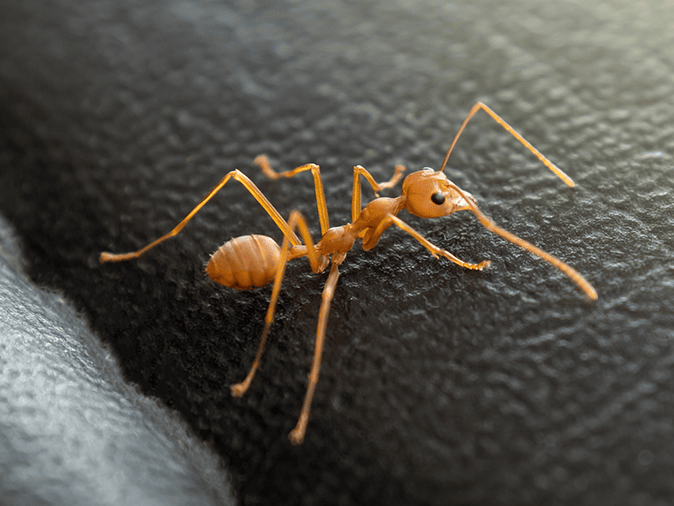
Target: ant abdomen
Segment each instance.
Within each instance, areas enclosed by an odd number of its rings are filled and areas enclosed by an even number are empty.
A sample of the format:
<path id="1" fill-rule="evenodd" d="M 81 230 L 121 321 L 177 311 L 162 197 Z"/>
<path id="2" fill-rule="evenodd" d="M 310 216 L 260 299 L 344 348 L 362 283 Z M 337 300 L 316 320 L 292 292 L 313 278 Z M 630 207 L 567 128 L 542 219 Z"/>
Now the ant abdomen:
<path id="1" fill-rule="evenodd" d="M 261 287 L 273 281 L 278 267 L 281 262 L 281 250 L 278 244 L 270 237 L 261 235 L 248 235 L 232 239 L 221 246 L 212 256 L 206 268 L 207 275 L 215 281 L 228 287 L 243 290 Z"/>

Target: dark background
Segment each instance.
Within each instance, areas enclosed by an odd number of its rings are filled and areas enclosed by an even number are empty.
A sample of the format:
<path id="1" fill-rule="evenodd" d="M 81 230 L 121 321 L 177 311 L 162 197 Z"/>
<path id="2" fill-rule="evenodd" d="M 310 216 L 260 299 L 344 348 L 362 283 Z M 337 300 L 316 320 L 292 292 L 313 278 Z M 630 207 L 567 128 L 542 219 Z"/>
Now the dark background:
<path id="1" fill-rule="evenodd" d="M 674 499 L 674 296 L 672 162 L 674 140 L 674 6 L 671 2 L 495 1 L 476 2 L 418 1 L 322 2 L 62 0 L 0 1 L 0 211 L 17 230 L 32 281 L 67 298 L 118 360 L 126 380 L 176 413 L 224 461 L 220 472 L 241 504 L 670 504 Z M 321 165 L 332 226 L 349 221 L 353 164 L 363 164 L 379 180 L 387 180 L 397 162 L 413 170 L 429 165 L 438 167 L 453 135 L 476 100 L 485 101 L 578 183 L 570 190 L 483 112 L 472 121 L 449 162 L 448 177 L 475 196 L 494 221 L 574 266 L 598 289 L 600 299 L 592 304 L 557 270 L 482 229 L 470 213 L 427 221 L 400 214 L 429 239 L 468 261 L 493 260 L 488 272 L 469 272 L 433 257 L 402 231 L 390 230 L 370 253 L 356 246 L 344 263 L 331 314 L 322 371 L 304 446 L 292 447 L 287 440 L 302 405 L 324 275 L 313 275 L 304 259 L 290 265 L 262 368 L 246 397 L 233 400 L 227 386 L 243 379 L 257 348 L 270 288 L 242 293 L 213 284 L 202 271 L 211 253 L 228 238 L 251 233 L 282 236 L 241 185 L 232 182 L 175 238 L 135 262 L 98 266 L 99 251 L 132 251 L 169 231 L 229 171 L 236 167 L 251 176 L 284 216 L 298 207 L 319 231 L 310 176 L 267 182 L 251 163 L 256 154 L 267 153 L 278 170 L 313 161 Z M 2 480 L 0 494 L 20 505 L 30 493 Z M 156 498 L 162 504 L 183 503 L 168 484 Z M 25 454 L 21 466 L 69 466 L 69 460 L 44 463 Z M 5 324 L 0 351 L 7 356 L 11 329 Z M 96 448 L 88 458 L 109 460 L 110 448 Z M 12 403 L 12 381 L 5 382 L 4 403 Z M 6 470 L 17 466 L 11 451 L 2 459 Z M 93 496 L 91 503 L 119 504 Z M 76 339 L 65 326 L 61 339 Z"/>

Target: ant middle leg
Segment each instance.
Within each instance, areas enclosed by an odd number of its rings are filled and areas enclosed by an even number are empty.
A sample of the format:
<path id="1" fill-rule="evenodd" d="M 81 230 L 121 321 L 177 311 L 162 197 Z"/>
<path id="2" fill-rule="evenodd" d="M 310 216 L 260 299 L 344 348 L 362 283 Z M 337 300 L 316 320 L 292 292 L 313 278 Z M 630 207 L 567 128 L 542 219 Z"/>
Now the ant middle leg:
<path id="1" fill-rule="evenodd" d="M 295 427 L 289 434 L 289 439 L 293 445 L 302 444 L 305 436 L 307 426 L 312 402 L 316 386 L 318 382 L 328 318 L 331 302 L 334 297 L 335 287 L 339 277 L 339 272 L 338 267 L 343 259 L 343 257 L 333 261 L 331 269 L 323 291 L 315 342 L 314 354 L 307 389 L 298 421 Z"/>
<path id="2" fill-rule="evenodd" d="M 318 212 L 321 229 L 321 233 L 324 235 L 329 228 L 329 219 L 323 185 L 320 173 L 320 167 L 312 163 L 303 165 L 295 168 L 295 169 L 282 172 L 277 172 L 272 169 L 267 155 L 259 155 L 254 159 L 253 163 L 259 166 L 265 175 L 274 180 L 282 178 L 291 178 L 302 172 L 311 171 L 314 181 L 315 192 Z"/>

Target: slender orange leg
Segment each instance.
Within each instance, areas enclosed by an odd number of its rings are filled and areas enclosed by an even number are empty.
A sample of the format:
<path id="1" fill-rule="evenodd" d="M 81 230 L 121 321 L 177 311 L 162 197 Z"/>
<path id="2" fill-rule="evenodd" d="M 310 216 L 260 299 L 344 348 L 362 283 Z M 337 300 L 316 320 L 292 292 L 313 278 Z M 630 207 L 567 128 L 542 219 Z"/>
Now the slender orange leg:
<path id="1" fill-rule="evenodd" d="M 249 178 L 237 169 L 227 174 L 175 228 L 165 235 L 137 251 L 123 254 L 115 254 L 106 252 L 102 252 L 99 259 L 100 263 L 124 261 L 137 258 L 152 248 L 164 241 L 178 234 L 183 228 L 212 197 L 231 179 L 238 181 L 248 190 L 274 221 L 287 239 L 294 245 L 299 245 L 300 241 L 286 221 Z"/>
<path id="2" fill-rule="evenodd" d="M 329 228 L 329 219 L 324 191 L 320 173 L 320 167 L 313 163 L 303 165 L 291 170 L 278 173 L 272 169 L 268 159 L 265 155 L 260 155 L 254 159 L 254 163 L 259 166 L 266 176 L 275 180 L 283 177 L 287 178 L 291 178 L 299 173 L 310 170 L 314 180 L 315 191 L 318 211 L 321 228 L 321 233 L 324 234 Z"/>
<path id="3" fill-rule="evenodd" d="M 338 265 L 334 260 L 322 294 L 322 303 L 320 308 L 318 325 L 317 329 L 314 354 L 306 393 L 301 412 L 295 428 L 290 432 L 289 437 L 291 443 L 295 445 L 302 444 L 305 434 L 312 402 L 315 390 L 319 377 L 319 372 L 321 363 L 328 317 L 331 303 L 334 296 L 335 287 L 339 276 Z"/>
<path id="4" fill-rule="evenodd" d="M 365 177 L 366 179 L 373 189 L 376 197 L 378 197 L 378 192 L 384 189 L 392 187 L 402 178 L 403 172 L 407 169 L 402 165 L 396 165 L 394 173 L 390 180 L 384 183 L 377 183 L 374 178 L 364 167 L 358 165 L 354 167 L 352 199 L 352 223 L 355 223 L 360 215 L 361 209 L 361 185 L 360 176 Z M 364 231 L 361 235 L 364 235 Z"/>
<path id="5" fill-rule="evenodd" d="M 485 104 L 477 102 L 471 109 L 467 117 L 464 121 L 456 135 L 448 150 L 441 167 L 440 172 L 443 172 L 451 153 L 459 138 L 468 123 L 481 108 L 492 117 L 499 124 L 510 133 L 528 149 L 555 174 L 559 177 L 569 186 L 573 187 L 575 184 L 570 177 L 549 160 L 517 132 L 497 114 Z"/>
<path id="6" fill-rule="evenodd" d="M 242 382 L 235 384 L 230 387 L 232 395 L 236 397 L 242 396 L 248 389 L 259 366 L 266 343 L 269 330 L 274 320 L 275 310 L 282 282 L 284 277 L 286 266 L 290 256 L 290 244 L 288 238 L 284 237 L 282 248 L 281 259 L 276 272 L 270 301 L 265 318 L 265 323 L 257 353 L 253 363 L 246 377 Z M 301 236 L 305 243 L 306 247 L 306 255 L 309 259 L 313 272 L 320 272 L 320 261 L 315 251 L 313 241 L 306 222 L 302 216 L 298 211 L 292 211 L 288 223 L 291 229 L 298 228 Z"/>
<path id="7" fill-rule="evenodd" d="M 492 263 L 486 259 L 477 264 L 465 262 L 444 249 L 438 247 L 429 241 L 418 232 L 398 217 L 394 215 L 389 215 L 381 221 L 370 240 L 376 242 L 384 231 L 392 224 L 396 225 L 401 229 L 409 234 L 430 251 L 435 258 L 443 257 L 466 269 L 475 270 L 482 270 L 488 267 Z"/>

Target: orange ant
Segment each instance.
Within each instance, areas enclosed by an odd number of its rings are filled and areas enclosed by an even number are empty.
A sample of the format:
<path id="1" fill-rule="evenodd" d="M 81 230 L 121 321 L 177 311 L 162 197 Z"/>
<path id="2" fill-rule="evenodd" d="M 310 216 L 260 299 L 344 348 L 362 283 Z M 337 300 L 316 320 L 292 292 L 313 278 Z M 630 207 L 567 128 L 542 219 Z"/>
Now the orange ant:
<path id="1" fill-rule="evenodd" d="M 298 211 L 292 211 L 287 222 L 248 177 L 237 169 L 228 173 L 172 231 L 135 252 L 123 254 L 100 253 L 100 263 L 115 262 L 137 258 L 163 241 L 178 234 L 189 220 L 232 178 L 241 183 L 273 219 L 284 235 L 281 248 L 270 236 L 250 235 L 232 239 L 220 247 L 212 256 L 206 268 L 209 278 L 228 287 L 245 290 L 274 283 L 259 347 L 251 369 L 244 380 L 230 387 L 233 396 L 240 397 L 247 391 L 258 367 L 273 320 L 278 297 L 287 261 L 306 256 L 314 273 L 321 273 L 332 263 L 322 295 L 313 360 L 307 389 L 297 425 L 288 435 L 292 444 L 302 444 L 305 435 L 312 400 L 318 380 L 329 310 L 339 275 L 338 269 L 357 239 L 361 239 L 363 250 L 373 249 L 385 229 L 395 225 L 415 238 L 436 258 L 443 257 L 467 269 L 484 270 L 491 262 L 484 260 L 476 264 L 464 262 L 449 252 L 434 245 L 396 215 L 404 209 L 417 217 L 428 218 L 448 216 L 457 211 L 470 210 L 485 228 L 547 261 L 572 279 L 591 300 L 597 300 L 597 292 L 577 271 L 555 257 L 496 225 L 480 211 L 474 198 L 447 179 L 443 171 L 458 139 L 469 121 L 479 110 L 483 110 L 524 145 L 569 186 L 574 186 L 574 182 L 485 104 L 478 102 L 472 107 L 449 148 L 439 171 L 428 168 L 409 174 L 404 180 L 401 195 L 395 198 L 378 197 L 378 191 L 395 186 L 406 169 L 399 164 L 389 182 L 376 183 L 372 175 L 360 165 L 354 167 L 352 206 L 352 223 L 330 229 L 326 202 L 318 164 L 306 164 L 289 171 L 278 173 L 272 169 L 266 156 L 258 156 L 254 162 L 271 179 L 291 178 L 302 172 L 312 171 L 322 236 L 318 243 L 314 243 L 305 220 Z M 361 175 L 371 185 L 377 198 L 361 209 Z M 299 231 L 303 244 L 295 233 Z"/>

